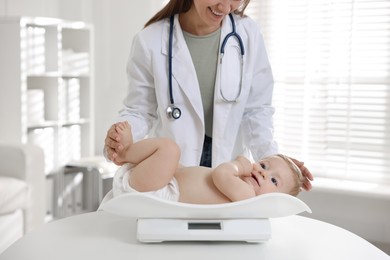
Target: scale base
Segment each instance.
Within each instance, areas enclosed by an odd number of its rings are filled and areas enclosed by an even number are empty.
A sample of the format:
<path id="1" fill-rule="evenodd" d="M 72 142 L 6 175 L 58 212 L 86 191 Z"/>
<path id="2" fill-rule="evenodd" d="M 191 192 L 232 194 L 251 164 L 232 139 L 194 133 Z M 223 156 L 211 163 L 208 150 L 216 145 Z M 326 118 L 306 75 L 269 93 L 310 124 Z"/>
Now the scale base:
<path id="1" fill-rule="evenodd" d="M 160 219 L 142 218 L 138 219 L 137 228 L 137 238 L 140 242 L 149 243 L 157 243 L 167 241 L 243 241 L 251 243 L 256 243 L 265 242 L 271 238 L 271 227 L 269 219 L 225 219 L 221 220 L 215 219 L 206 220 L 198 219 L 193 220 L 189 219 Z"/>

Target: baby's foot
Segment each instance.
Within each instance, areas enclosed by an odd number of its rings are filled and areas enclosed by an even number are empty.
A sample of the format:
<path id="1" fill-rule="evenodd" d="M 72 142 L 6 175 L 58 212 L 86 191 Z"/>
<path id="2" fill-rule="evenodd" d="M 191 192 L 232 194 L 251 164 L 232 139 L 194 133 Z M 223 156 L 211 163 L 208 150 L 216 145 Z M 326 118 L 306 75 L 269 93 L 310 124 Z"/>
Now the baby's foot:
<path id="1" fill-rule="evenodd" d="M 127 121 L 123 121 L 123 122 L 116 123 L 116 130 L 119 136 L 119 141 L 121 145 L 122 145 L 124 149 L 122 150 L 126 151 L 133 143 L 133 139 L 131 129 L 131 127 Z"/>

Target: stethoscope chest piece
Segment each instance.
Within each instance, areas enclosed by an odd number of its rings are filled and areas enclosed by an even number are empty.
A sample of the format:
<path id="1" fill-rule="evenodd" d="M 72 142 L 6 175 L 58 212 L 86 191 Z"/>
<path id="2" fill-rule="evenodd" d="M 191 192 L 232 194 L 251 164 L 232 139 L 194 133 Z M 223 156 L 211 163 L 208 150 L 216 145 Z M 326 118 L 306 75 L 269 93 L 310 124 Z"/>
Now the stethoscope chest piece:
<path id="1" fill-rule="evenodd" d="M 172 105 L 168 106 L 166 111 L 168 116 L 168 118 L 179 119 L 181 116 L 181 110 L 179 108 Z"/>

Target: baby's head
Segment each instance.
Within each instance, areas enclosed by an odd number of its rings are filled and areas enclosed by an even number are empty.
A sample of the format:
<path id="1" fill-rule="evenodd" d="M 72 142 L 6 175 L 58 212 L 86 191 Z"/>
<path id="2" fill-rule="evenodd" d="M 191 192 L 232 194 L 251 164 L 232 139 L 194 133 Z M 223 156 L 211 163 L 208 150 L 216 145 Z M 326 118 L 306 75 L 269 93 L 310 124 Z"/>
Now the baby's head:
<path id="1" fill-rule="evenodd" d="M 253 187 L 255 191 L 256 195 L 259 195 L 272 192 L 280 192 L 289 194 L 294 196 L 298 195 L 301 189 L 304 179 L 301 171 L 293 161 L 288 157 L 282 154 L 277 154 L 265 158 L 254 164 L 252 174 L 252 176 L 245 178 Z"/>
<path id="2" fill-rule="evenodd" d="M 288 156 L 281 154 L 279 154 L 275 155 L 281 158 L 287 163 L 289 167 L 292 172 L 293 179 L 293 183 L 292 187 L 289 192 L 290 195 L 297 196 L 301 190 L 304 181 L 304 177 L 301 170 L 300 169 Z"/>

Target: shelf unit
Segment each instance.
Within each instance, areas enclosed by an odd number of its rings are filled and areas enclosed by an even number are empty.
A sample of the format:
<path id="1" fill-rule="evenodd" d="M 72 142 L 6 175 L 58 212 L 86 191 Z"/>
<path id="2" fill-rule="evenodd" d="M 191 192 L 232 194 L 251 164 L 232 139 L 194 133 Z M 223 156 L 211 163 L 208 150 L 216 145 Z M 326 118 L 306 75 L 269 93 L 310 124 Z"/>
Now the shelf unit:
<path id="1" fill-rule="evenodd" d="M 0 99 L 0 140 L 16 142 L 37 144 L 43 148 L 45 155 L 45 172 L 47 176 L 49 192 L 53 192 L 58 195 L 53 197 L 56 202 L 48 202 L 48 209 L 49 215 L 55 215 L 55 207 L 59 207 L 58 196 L 64 192 L 65 186 L 64 166 L 70 162 L 85 157 L 91 157 L 94 152 L 93 70 L 93 27 L 83 22 L 67 21 L 53 18 L 35 17 L 1 17 L 0 22 L 0 33 L 2 40 L 0 51 L 0 84 L 2 92 Z"/>

